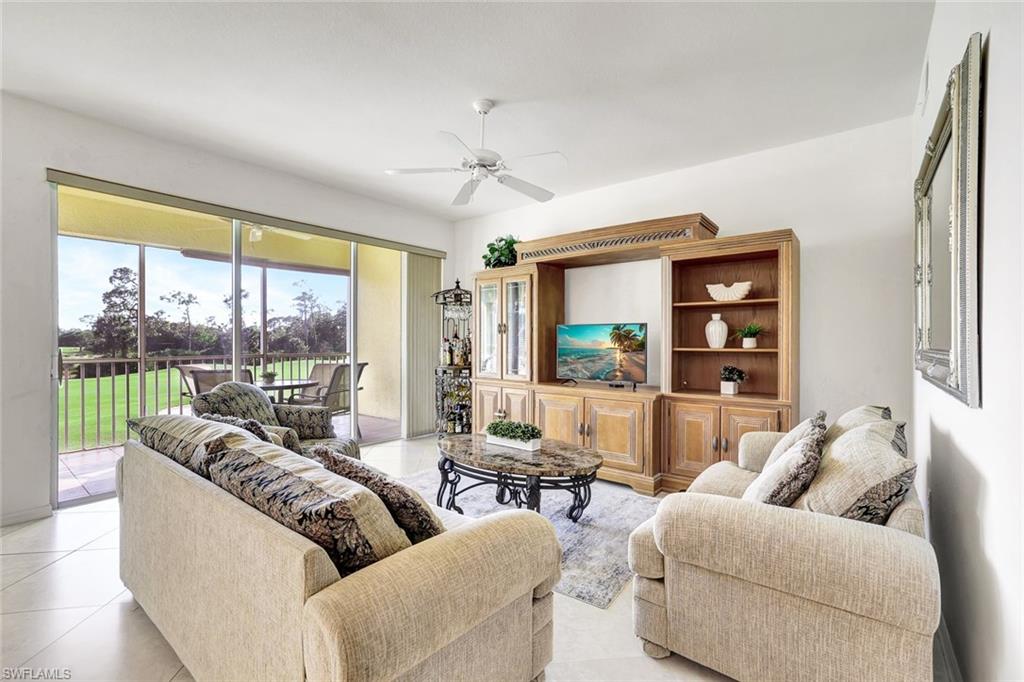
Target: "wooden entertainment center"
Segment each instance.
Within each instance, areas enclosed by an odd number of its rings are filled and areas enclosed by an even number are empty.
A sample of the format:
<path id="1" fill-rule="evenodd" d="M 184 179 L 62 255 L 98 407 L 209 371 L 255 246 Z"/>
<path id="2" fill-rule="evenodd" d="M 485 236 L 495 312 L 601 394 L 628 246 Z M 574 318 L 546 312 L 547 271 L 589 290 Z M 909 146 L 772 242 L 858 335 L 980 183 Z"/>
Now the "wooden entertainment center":
<path id="1" fill-rule="evenodd" d="M 684 490 L 704 468 L 720 460 L 736 461 L 739 437 L 748 431 L 787 430 L 798 410 L 798 326 L 799 241 L 790 229 L 718 239 L 718 227 L 701 213 L 583 231 L 520 243 L 518 265 L 476 273 L 474 287 L 473 430 L 480 433 L 496 418 L 536 423 L 547 437 L 595 449 L 606 459 L 598 477 L 626 484 L 645 494 Z M 660 386 L 613 388 L 601 382 L 559 383 L 556 377 L 556 326 L 565 322 L 565 269 L 658 258 L 662 265 L 662 366 Z M 752 321 L 765 327 L 755 349 L 740 348 L 740 341 L 730 339 L 724 349 L 709 349 L 704 329 L 712 313 L 720 313 L 732 331 Z M 737 301 L 712 301 L 705 284 L 753 281 L 749 296 Z M 719 372 L 724 364 L 737 365 L 749 375 L 737 396 L 720 395 Z"/>

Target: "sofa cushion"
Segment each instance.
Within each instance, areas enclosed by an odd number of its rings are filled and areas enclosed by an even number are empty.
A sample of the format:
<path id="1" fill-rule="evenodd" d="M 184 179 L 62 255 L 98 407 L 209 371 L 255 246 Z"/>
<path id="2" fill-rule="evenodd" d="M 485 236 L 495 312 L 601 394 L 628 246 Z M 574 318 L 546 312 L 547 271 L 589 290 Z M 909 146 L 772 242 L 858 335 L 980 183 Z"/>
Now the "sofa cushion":
<path id="1" fill-rule="evenodd" d="M 906 447 L 903 422 L 875 421 L 845 431 L 825 450 L 818 473 L 808 489 L 794 504 L 796 508 L 878 524 L 885 524 L 891 512 L 905 498 L 913 483 L 916 465 L 904 456 Z"/>
<path id="2" fill-rule="evenodd" d="M 787 450 L 773 460 L 770 458 L 764 469 L 743 493 L 742 499 L 746 500 L 787 507 L 792 505 L 800 495 L 806 491 L 817 473 L 822 456 L 822 448 L 825 429 L 825 412 L 819 412 L 811 419 L 804 435 L 793 443 Z"/>
<path id="3" fill-rule="evenodd" d="M 891 407 L 885 406 L 880 406 L 864 405 L 848 411 L 839 417 L 827 430 L 825 434 L 825 449 L 847 431 L 869 423 L 881 421 L 890 421 L 892 417 Z"/>
<path id="4" fill-rule="evenodd" d="M 819 411 L 813 416 L 801 422 L 787 433 L 776 443 L 764 464 L 762 471 L 775 462 L 794 446 L 797 442 L 820 429 L 824 433 L 826 415 L 825 411 Z"/>
<path id="5" fill-rule="evenodd" d="M 245 419 L 253 419 L 264 425 L 279 425 L 273 404 L 263 390 L 251 384 L 239 382 L 225 382 L 218 385 L 210 391 L 195 396 L 192 400 L 192 410 L 195 415 L 207 413 L 239 417 Z"/>
<path id="6" fill-rule="evenodd" d="M 231 448 L 240 447 L 249 442 L 260 442 L 253 434 L 237 426 L 184 415 L 153 415 L 126 420 L 129 428 L 137 433 L 143 444 L 167 456 L 197 474 L 209 479 L 209 466 L 219 454 Z"/>
<path id="7" fill-rule="evenodd" d="M 367 464 L 338 452 L 325 445 L 317 445 L 307 453 L 331 472 L 362 485 L 378 496 L 387 508 L 397 525 L 405 532 L 413 545 L 444 532 L 445 526 L 417 491 L 389 477 L 382 472 Z"/>
<path id="8" fill-rule="evenodd" d="M 201 419 L 232 425 L 243 429 L 249 432 L 261 441 L 270 442 L 274 442 L 266 428 L 256 420 L 252 419 L 245 419 L 233 416 L 210 413 L 205 413 L 200 416 Z"/>
<path id="9" fill-rule="evenodd" d="M 382 501 L 364 486 L 330 472 L 313 460 L 268 443 L 253 441 L 244 447 L 225 451 L 209 469 L 212 482 L 292 530 L 301 534 L 325 549 L 343 577 L 410 546 L 405 533 L 395 524 Z"/>
<path id="10" fill-rule="evenodd" d="M 722 461 L 714 464 L 703 471 L 688 487 L 687 492 L 719 495 L 736 498 L 740 498 L 748 486 L 757 478 L 758 474 L 741 468 L 729 461 Z"/>

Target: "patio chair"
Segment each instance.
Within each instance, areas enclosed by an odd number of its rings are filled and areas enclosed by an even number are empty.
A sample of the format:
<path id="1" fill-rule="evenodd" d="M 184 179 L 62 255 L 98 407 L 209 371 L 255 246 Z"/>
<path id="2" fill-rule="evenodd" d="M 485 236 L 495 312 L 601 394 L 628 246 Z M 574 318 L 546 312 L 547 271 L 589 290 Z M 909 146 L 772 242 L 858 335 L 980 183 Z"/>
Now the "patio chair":
<path id="1" fill-rule="evenodd" d="M 232 371 L 229 369 L 192 369 L 191 374 L 193 381 L 193 390 L 196 391 L 194 395 L 201 393 L 207 393 L 220 384 L 232 381 Z M 251 369 L 242 369 L 240 378 L 243 383 L 254 384 L 253 375 Z"/>
<path id="2" fill-rule="evenodd" d="M 173 367 L 179 372 L 182 384 L 185 388 L 181 396 L 191 398 L 201 392 L 196 389 L 195 381 L 192 376 L 192 372 L 198 370 L 200 371 L 209 369 L 209 366 L 199 365 L 193 365 L 184 364 Z"/>
<path id="3" fill-rule="evenodd" d="M 306 405 L 315 405 L 328 408 L 332 414 L 350 414 L 351 407 L 349 377 L 350 365 L 346 363 L 317 363 L 311 369 L 308 377 L 310 381 L 317 381 L 318 385 L 295 393 L 289 399 L 289 404 Z M 357 372 L 357 386 L 368 363 L 360 361 Z M 357 437 L 361 436 L 359 428 L 357 423 Z M 361 386 L 356 390 L 363 390 Z"/>

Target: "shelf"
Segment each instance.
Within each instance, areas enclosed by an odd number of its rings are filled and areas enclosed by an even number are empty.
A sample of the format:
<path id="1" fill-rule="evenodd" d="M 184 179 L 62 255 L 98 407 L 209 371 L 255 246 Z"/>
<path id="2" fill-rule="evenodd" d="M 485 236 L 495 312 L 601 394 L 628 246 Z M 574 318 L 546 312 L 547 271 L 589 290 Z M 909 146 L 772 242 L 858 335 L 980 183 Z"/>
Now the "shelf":
<path id="1" fill-rule="evenodd" d="M 666 393 L 666 396 L 672 398 L 688 398 L 711 399 L 718 401 L 750 402 L 751 401 L 767 401 L 780 402 L 777 394 L 771 393 L 757 393 L 751 392 L 749 393 L 741 391 L 738 395 L 725 395 L 716 390 L 683 389 Z"/>
<path id="2" fill-rule="evenodd" d="M 677 347 L 672 349 L 675 352 L 712 353 L 737 353 L 741 354 L 756 353 L 770 353 L 775 354 L 779 352 L 777 348 L 757 348 L 749 349 L 736 347 L 718 348 L 692 347 Z"/>
<path id="3" fill-rule="evenodd" d="M 779 303 L 779 298 L 761 298 L 759 299 L 742 299 L 734 301 L 707 301 L 675 302 L 672 304 L 674 308 L 709 308 L 727 306 L 750 306 L 775 305 Z"/>

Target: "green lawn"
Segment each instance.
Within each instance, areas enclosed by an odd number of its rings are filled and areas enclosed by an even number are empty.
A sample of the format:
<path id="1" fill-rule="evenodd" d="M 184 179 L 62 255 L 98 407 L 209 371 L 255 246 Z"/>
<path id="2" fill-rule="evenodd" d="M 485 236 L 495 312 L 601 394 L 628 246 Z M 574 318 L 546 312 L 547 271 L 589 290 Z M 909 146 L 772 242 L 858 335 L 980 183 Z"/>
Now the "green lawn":
<path id="1" fill-rule="evenodd" d="M 58 433 L 59 453 L 122 444 L 128 437 L 125 419 L 139 414 L 138 374 L 92 377 L 94 367 L 86 365 L 86 379 L 71 379 L 58 388 Z M 176 414 L 180 405 L 183 414 L 190 414 L 188 398 L 181 395 L 184 388 L 179 389 L 179 372 L 174 368 L 147 371 L 145 379 L 148 415 L 165 411 L 170 406 Z M 286 361 L 278 361 L 268 365 L 282 378 L 289 376 Z M 306 370 L 297 362 L 293 366 L 297 374 Z M 65 394 L 67 403 L 66 436 L 65 431 Z M 170 400 L 168 401 L 168 375 L 170 379 Z"/>

